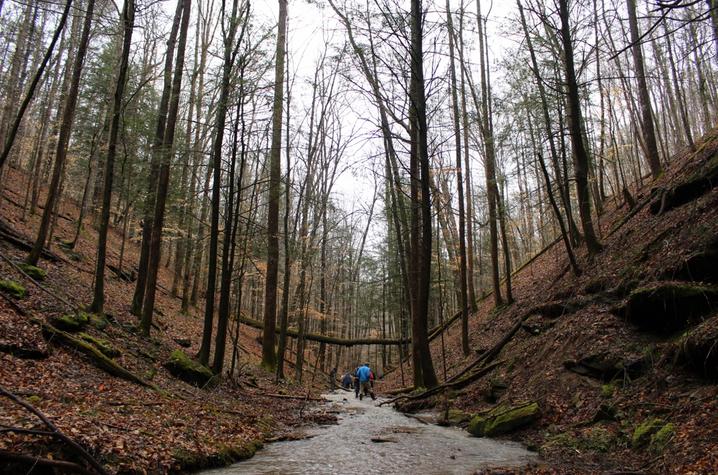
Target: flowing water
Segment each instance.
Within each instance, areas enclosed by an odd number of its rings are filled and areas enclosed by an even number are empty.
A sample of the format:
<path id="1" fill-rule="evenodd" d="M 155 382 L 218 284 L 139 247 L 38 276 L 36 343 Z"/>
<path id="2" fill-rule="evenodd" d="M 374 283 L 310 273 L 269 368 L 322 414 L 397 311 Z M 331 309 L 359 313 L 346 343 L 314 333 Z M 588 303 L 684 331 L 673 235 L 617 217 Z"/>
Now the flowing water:
<path id="1" fill-rule="evenodd" d="M 332 474 L 336 473 L 365 474 L 466 474 L 490 467 L 515 467 L 527 464 L 536 456 L 517 443 L 472 437 L 464 430 L 430 424 L 406 416 L 389 407 L 379 407 L 377 401 L 366 398 L 362 401 L 355 399 L 353 393 L 336 391 L 323 396 L 328 400 L 328 410 L 339 412 L 339 424 L 308 429 L 306 433 L 309 438 L 268 444 L 251 459 L 223 468 L 203 472 L 212 475 L 249 474 Z"/>

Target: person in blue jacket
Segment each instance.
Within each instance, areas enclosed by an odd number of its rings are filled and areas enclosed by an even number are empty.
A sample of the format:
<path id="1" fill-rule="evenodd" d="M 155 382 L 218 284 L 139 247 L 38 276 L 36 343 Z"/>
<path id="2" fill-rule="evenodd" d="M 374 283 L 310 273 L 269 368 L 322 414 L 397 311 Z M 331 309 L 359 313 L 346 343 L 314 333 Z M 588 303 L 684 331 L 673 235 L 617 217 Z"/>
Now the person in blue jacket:
<path id="1" fill-rule="evenodd" d="M 359 397 L 361 401 L 364 395 L 368 394 L 371 396 L 372 400 L 376 399 L 371 384 L 371 370 L 368 365 L 369 364 L 365 363 L 357 369 L 357 376 L 359 380 L 360 388 L 360 392 Z"/>

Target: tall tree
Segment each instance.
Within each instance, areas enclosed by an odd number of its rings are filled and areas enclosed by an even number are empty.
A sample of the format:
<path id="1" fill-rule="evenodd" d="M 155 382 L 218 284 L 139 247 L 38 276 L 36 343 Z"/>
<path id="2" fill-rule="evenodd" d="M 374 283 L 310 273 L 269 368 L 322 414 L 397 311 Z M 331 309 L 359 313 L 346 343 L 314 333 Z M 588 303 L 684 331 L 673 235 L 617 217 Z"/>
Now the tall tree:
<path id="1" fill-rule="evenodd" d="M 453 22 L 449 0 L 446 0 L 447 27 L 449 32 L 450 86 L 451 92 L 455 145 L 459 222 L 459 242 L 460 290 L 462 321 L 462 347 L 465 357 L 470 353 L 469 340 L 469 309 L 467 291 L 467 264 L 465 230 L 464 187 L 462 173 L 462 149 L 458 94 L 454 50 L 455 52 Z"/>
<path id="2" fill-rule="evenodd" d="M 579 89 L 575 69 L 573 48 L 570 25 L 570 17 L 568 5 L 568 0 L 559 0 L 559 13 L 561 24 L 560 33 L 564 57 L 564 69 L 567 94 L 566 104 L 568 125 L 572 148 L 572 154 L 579 208 L 579 214 L 584 234 L 585 241 L 589 255 L 596 255 L 602 247 L 597 238 L 593 227 L 588 176 L 589 159 L 583 134 Z"/>
<path id="3" fill-rule="evenodd" d="M 121 16 L 123 31 L 122 49 L 113 98 L 112 110 L 107 155 L 105 162 L 102 208 L 99 227 L 93 300 L 90 306 L 90 311 L 97 313 L 102 313 L 104 309 L 104 285 L 107 238 L 109 228 L 110 212 L 114 173 L 114 165 L 117 148 L 119 128 L 122 115 L 124 92 L 129 64 L 129 57 L 134 26 L 135 8 L 134 0 L 125 0 Z"/>
<path id="4" fill-rule="evenodd" d="M 170 167 L 174 150 L 174 140 L 176 125 L 179 109 L 179 102 L 184 66 L 184 60 L 191 8 L 191 0 L 182 0 L 182 17 L 177 50 L 177 55 L 171 87 L 171 94 L 165 131 L 159 153 L 161 157 L 160 161 L 152 226 L 147 273 L 147 279 L 141 319 L 139 327 L 143 335 L 149 336 L 154 311 L 157 283 L 161 254 L 161 239 L 165 216 L 165 209 L 169 185 L 169 177 Z"/>
<path id="5" fill-rule="evenodd" d="M 627 0 L 627 4 L 632 54 L 634 58 L 634 66 L 638 89 L 638 94 L 641 111 L 642 128 L 645 146 L 645 155 L 654 179 L 658 177 L 662 171 L 658 150 L 650 97 L 647 84 L 644 63 L 643 54 L 641 46 L 641 37 L 638 26 L 635 0 Z"/>
<path id="6" fill-rule="evenodd" d="M 284 81 L 284 68 L 286 49 L 286 41 L 288 0 L 278 0 L 279 4 L 278 30 L 276 47 L 274 93 L 272 117 L 272 135 L 269 162 L 269 196 L 267 218 L 267 267 L 265 283 L 264 310 L 264 323 L 262 343 L 262 366 L 271 371 L 275 369 L 276 362 L 275 343 L 275 333 L 279 254 L 279 243 L 278 239 L 279 225 L 279 203 L 281 196 L 281 145 Z"/>
<path id="7" fill-rule="evenodd" d="M 60 194 L 60 183 L 64 168 L 70 137 L 72 131 L 80 83 L 84 62 L 88 47 L 94 11 L 95 0 L 88 0 L 86 8 L 81 36 L 77 52 L 73 62 L 72 75 L 64 106 L 55 155 L 52 177 L 36 241 L 26 261 L 32 265 L 37 265 L 41 254 L 44 249 L 53 213 Z"/>
<path id="8" fill-rule="evenodd" d="M 432 249 L 432 231 L 430 181 L 430 167 L 428 151 L 428 138 L 423 61 L 423 9 L 421 0 L 411 0 L 410 27 L 410 61 L 411 67 L 409 96 L 411 200 L 411 258 L 409 263 L 410 293 L 412 316 L 412 349 L 414 380 L 415 387 L 433 387 L 439 384 L 434 370 L 428 337 L 428 320 Z"/>

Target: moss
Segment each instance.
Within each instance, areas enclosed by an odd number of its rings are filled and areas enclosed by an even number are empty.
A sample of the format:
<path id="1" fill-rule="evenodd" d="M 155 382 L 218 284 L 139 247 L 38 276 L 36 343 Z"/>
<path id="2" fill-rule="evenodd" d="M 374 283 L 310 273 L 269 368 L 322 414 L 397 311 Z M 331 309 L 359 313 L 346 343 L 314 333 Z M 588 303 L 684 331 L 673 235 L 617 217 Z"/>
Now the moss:
<path id="1" fill-rule="evenodd" d="M 181 471 L 194 471 L 208 468 L 224 466 L 243 460 L 251 458 L 263 445 L 260 440 L 250 440 L 237 445 L 230 445 L 222 444 L 217 447 L 217 451 L 212 454 L 205 454 L 188 450 L 183 448 L 177 448 L 173 450 L 172 456 Z"/>
<path id="2" fill-rule="evenodd" d="M 649 418 L 635 428 L 632 438 L 632 448 L 639 448 L 649 443 L 653 435 L 661 430 L 665 424 L 661 419 L 655 418 Z"/>
<path id="3" fill-rule="evenodd" d="M 0 280 L 0 290 L 14 297 L 19 299 L 25 297 L 26 293 L 26 288 L 17 282 L 10 280 L 4 280 Z"/>
<path id="4" fill-rule="evenodd" d="M 52 319 L 52 324 L 61 330 L 72 332 L 80 331 L 89 321 L 89 315 L 83 312 L 79 312 L 75 314 L 66 314 Z"/>
<path id="5" fill-rule="evenodd" d="M 531 423 L 537 419 L 539 415 L 539 406 L 535 401 L 518 406 L 511 407 L 499 406 L 485 415 L 477 415 L 470 421 L 468 429 L 471 434 L 475 436 L 491 436 L 511 432 L 527 425 Z"/>
<path id="6" fill-rule="evenodd" d="M 601 396 L 606 399 L 612 398 L 615 393 L 616 387 L 612 384 L 608 383 L 610 384 L 603 384 L 601 387 Z"/>
<path id="7" fill-rule="evenodd" d="M 592 427 L 581 433 L 575 434 L 571 432 L 563 432 L 547 439 L 545 443 L 540 447 L 543 450 L 556 447 L 568 448 L 580 451 L 588 451 L 604 453 L 610 450 L 616 439 L 615 435 L 607 429 L 603 427 Z"/>
<path id="8" fill-rule="evenodd" d="M 673 423 L 667 423 L 657 432 L 651 436 L 650 441 L 649 447 L 653 452 L 657 453 L 661 453 L 671 441 L 675 434 L 675 427 Z"/>
<path id="9" fill-rule="evenodd" d="M 28 402 L 33 405 L 37 405 L 42 399 L 37 395 L 32 395 L 26 398 L 27 402 Z"/>
<path id="10" fill-rule="evenodd" d="M 184 381 L 199 386 L 203 386 L 209 382 L 214 376 L 211 370 L 204 366 L 193 360 L 181 350 L 175 350 L 171 353 L 169 361 L 164 366 L 175 376 Z"/>
<path id="11" fill-rule="evenodd" d="M 467 422 L 471 419 L 471 415 L 463 411 L 456 409 L 449 409 L 447 418 L 450 423 L 455 424 L 461 424 Z"/>
<path id="12" fill-rule="evenodd" d="M 100 338 L 94 337 L 86 333 L 82 332 L 78 336 L 83 340 L 93 345 L 102 353 L 106 356 L 110 358 L 114 358 L 120 355 L 120 351 L 113 347 L 113 345 L 106 340 Z"/>
<path id="13" fill-rule="evenodd" d="M 47 271 L 43 269 L 33 265 L 25 263 L 21 263 L 17 266 L 24 272 L 33 279 L 37 281 L 44 281 L 47 276 Z"/>
<path id="14" fill-rule="evenodd" d="M 89 318 L 89 323 L 95 328 L 99 330 L 103 330 L 109 325 L 109 321 L 104 315 L 92 314 L 88 314 Z"/>

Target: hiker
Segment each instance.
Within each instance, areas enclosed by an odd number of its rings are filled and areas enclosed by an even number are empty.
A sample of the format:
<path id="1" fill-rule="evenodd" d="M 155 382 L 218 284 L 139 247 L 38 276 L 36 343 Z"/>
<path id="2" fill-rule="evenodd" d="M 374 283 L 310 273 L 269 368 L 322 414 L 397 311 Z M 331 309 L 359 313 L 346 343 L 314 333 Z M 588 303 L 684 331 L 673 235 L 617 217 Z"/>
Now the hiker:
<path id="1" fill-rule="evenodd" d="M 360 401 L 367 393 L 371 396 L 372 400 L 376 399 L 372 387 L 370 378 L 371 376 L 371 370 L 369 367 L 368 363 L 364 363 L 362 366 L 357 369 L 357 375 L 359 379 L 359 383 L 361 387 L 359 395 Z"/>
<path id="2" fill-rule="evenodd" d="M 329 375 L 329 382 L 331 390 L 334 391 L 336 388 L 336 381 L 337 369 L 335 366 L 331 371 Z"/>
<path id="3" fill-rule="evenodd" d="M 352 373 L 351 375 L 353 379 L 353 387 L 355 391 L 355 398 L 359 398 L 359 394 L 360 388 L 359 378 L 357 374 L 357 370 L 355 369 Z"/>
<path id="4" fill-rule="evenodd" d="M 348 390 L 349 389 L 353 387 L 353 378 L 351 374 L 346 372 L 342 378 L 341 384 L 343 388 Z"/>

